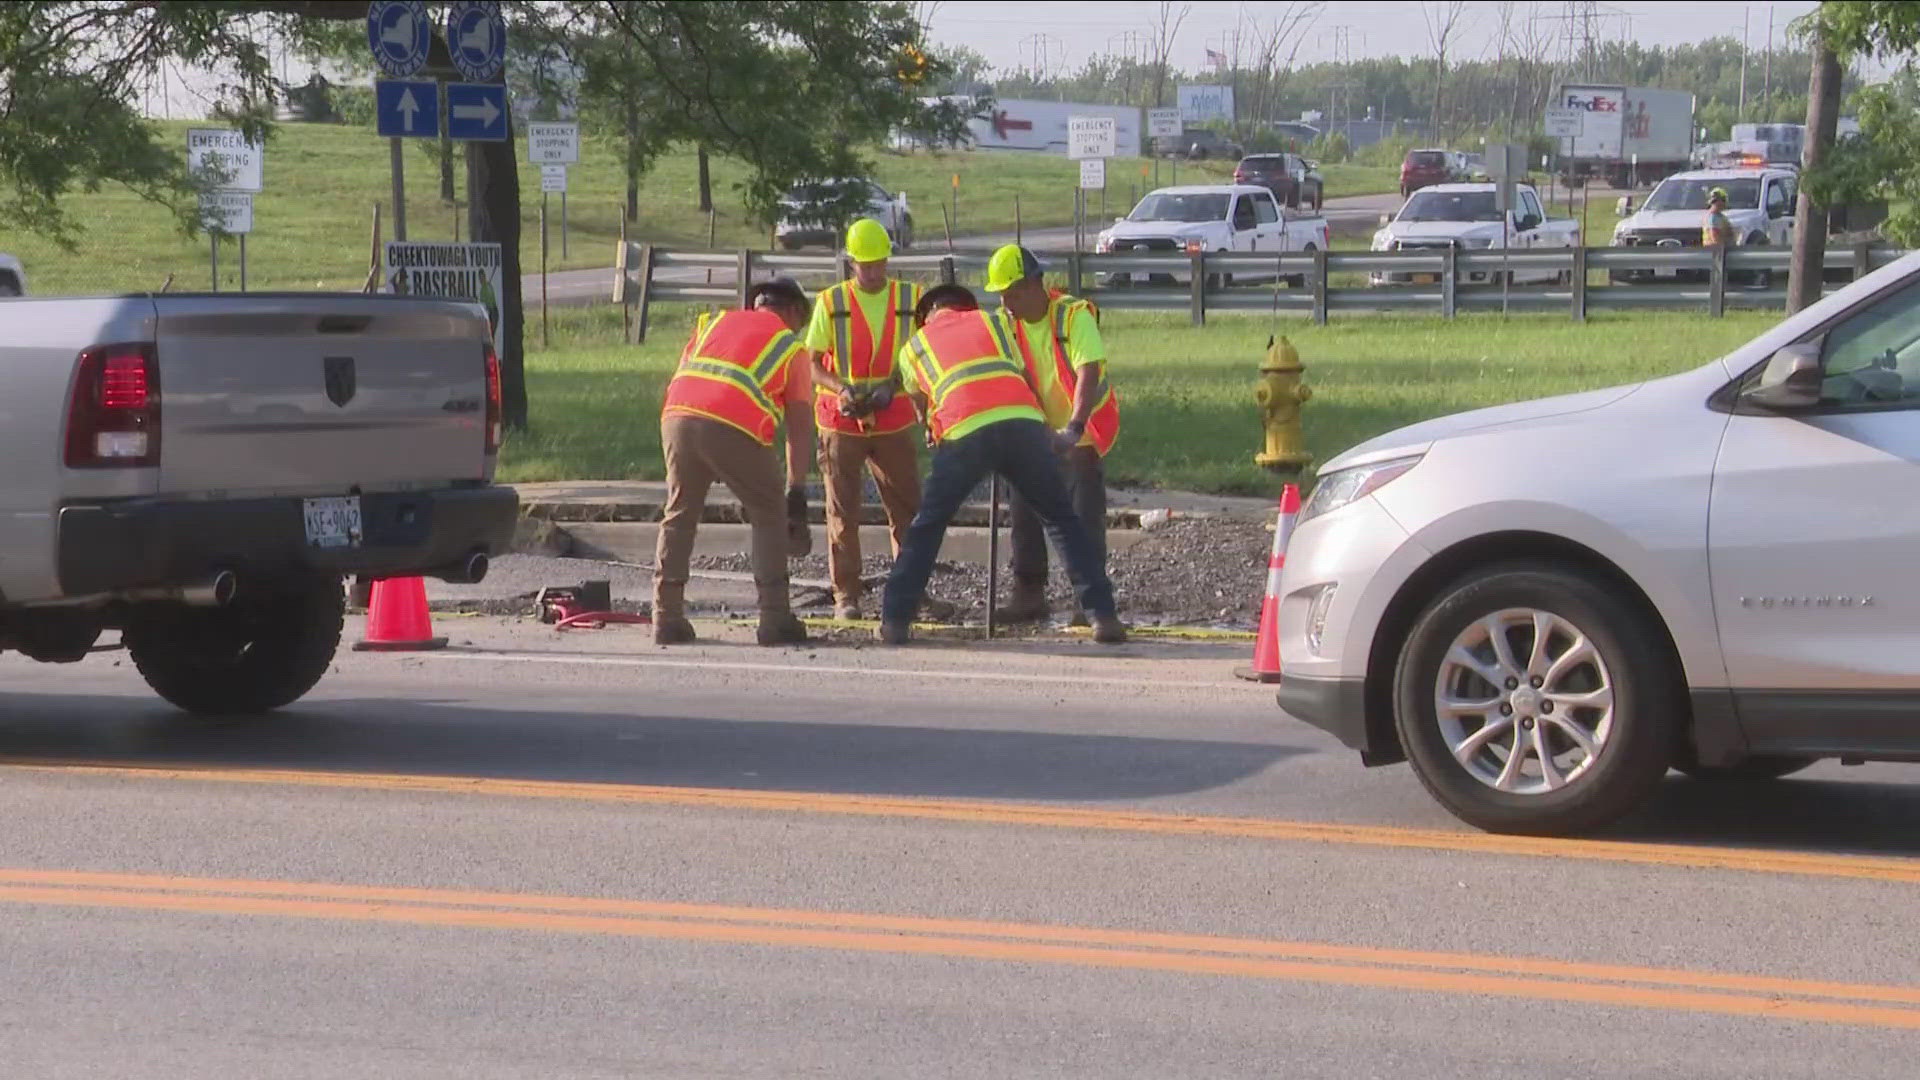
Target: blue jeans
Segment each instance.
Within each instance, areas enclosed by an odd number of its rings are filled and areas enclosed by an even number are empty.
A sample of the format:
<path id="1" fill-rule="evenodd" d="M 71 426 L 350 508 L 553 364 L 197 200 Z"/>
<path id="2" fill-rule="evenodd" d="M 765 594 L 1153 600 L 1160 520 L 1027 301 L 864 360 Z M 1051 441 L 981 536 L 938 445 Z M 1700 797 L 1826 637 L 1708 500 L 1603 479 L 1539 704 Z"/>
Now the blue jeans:
<path id="1" fill-rule="evenodd" d="M 934 452 L 919 511 L 910 525 L 887 582 L 882 603 L 882 619 L 892 622 L 910 622 L 916 614 L 949 523 L 979 482 L 993 472 L 1001 476 L 1037 515 L 1061 557 L 1083 609 L 1096 617 L 1116 615 L 1113 592 L 1099 548 L 1075 512 L 1047 426 L 1038 420 L 1020 419 L 994 422 L 958 440 L 942 442 Z"/>

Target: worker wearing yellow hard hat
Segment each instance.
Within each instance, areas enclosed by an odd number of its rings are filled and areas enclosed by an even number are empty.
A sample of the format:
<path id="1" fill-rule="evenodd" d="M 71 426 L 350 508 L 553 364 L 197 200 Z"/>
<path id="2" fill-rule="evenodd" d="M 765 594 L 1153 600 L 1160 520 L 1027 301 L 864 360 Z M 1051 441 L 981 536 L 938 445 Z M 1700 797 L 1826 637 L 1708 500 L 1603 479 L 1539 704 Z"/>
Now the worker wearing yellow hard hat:
<path id="1" fill-rule="evenodd" d="M 1030 250 L 1018 245 L 1004 245 L 992 255 L 987 270 L 986 290 L 999 293 L 1048 424 L 1052 429 L 1075 512 L 1086 525 L 1101 565 L 1105 565 L 1107 505 L 1103 460 L 1118 438 L 1120 423 L 1118 400 L 1107 377 L 1105 348 L 1098 328 L 1098 310 L 1090 302 L 1044 285 L 1044 265 Z M 1009 602 L 996 613 L 1008 623 L 1042 621 L 1050 615 L 1047 597 L 1048 553 L 1041 519 L 1017 492 L 1012 499 L 1011 535 L 1013 587 Z M 1084 625 L 1086 613 L 1076 611 L 1072 622 Z"/>
<path id="2" fill-rule="evenodd" d="M 1708 192 L 1707 212 L 1702 227 L 1702 245 L 1708 247 L 1732 247 L 1735 243 L 1734 229 L 1725 212 L 1728 204 L 1728 194 L 1725 188 L 1716 186 Z"/>
<path id="3" fill-rule="evenodd" d="M 901 389 L 896 364 L 897 352 L 913 332 L 912 315 L 921 294 L 920 286 L 887 277 L 893 243 L 881 221 L 862 217 L 848 228 L 844 248 L 853 265 L 853 277 L 819 292 L 804 339 L 813 367 L 820 464 L 825 490 L 830 573 L 838 618 L 859 618 L 863 591 L 859 531 L 863 509 L 864 474 L 871 471 L 888 523 L 895 557 L 921 502 L 919 444 L 911 430 L 918 418 Z"/>

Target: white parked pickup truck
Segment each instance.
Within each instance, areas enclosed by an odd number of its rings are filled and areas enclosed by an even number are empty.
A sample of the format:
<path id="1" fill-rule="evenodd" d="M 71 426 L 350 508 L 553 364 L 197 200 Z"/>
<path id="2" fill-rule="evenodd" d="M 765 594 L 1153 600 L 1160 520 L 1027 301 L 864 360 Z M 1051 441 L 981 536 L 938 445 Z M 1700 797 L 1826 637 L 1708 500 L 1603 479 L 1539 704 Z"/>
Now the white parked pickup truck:
<path id="1" fill-rule="evenodd" d="M 1231 184 L 1160 188 L 1146 194 L 1126 218 L 1119 219 L 1096 238 L 1096 253 L 1257 253 L 1308 252 L 1330 248 L 1330 231 L 1326 219 L 1317 213 L 1303 214 L 1284 211 L 1266 186 Z M 1190 282 L 1190 273 L 1174 270 L 1152 277 L 1170 282 Z M 1126 284 L 1131 279 L 1129 274 L 1111 274 L 1102 283 Z M 1260 275 L 1235 274 L 1232 279 L 1259 280 Z"/>
<path id="2" fill-rule="evenodd" d="M 1773 168 L 1690 171 L 1669 176 L 1651 192 L 1642 206 L 1615 226 L 1612 241 L 1615 246 L 1674 248 L 1703 246 L 1708 197 L 1714 189 L 1724 189 L 1729 197 L 1726 213 L 1738 246 L 1791 246 L 1795 220 L 1798 176 L 1793 170 Z M 1704 272 L 1679 270 L 1615 270 L 1609 276 L 1618 281 L 1687 275 L 1700 278 Z M 1626 213 L 1631 196 L 1623 196 L 1620 211 Z"/>
<path id="3" fill-rule="evenodd" d="M 77 662 L 114 628 L 148 683 L 169 702 L 196 714 L 254 713 L 286 705 L 312 689 L 332 660 L 343 630 L 343 575 L 422 576 L 474 583 L 512 539 L 519 505 L 513 490 L 491 484 L 501 432 L 499 371 L 484 310 L 474 304 L 403 297 L 315 294 L 167 295 L 0 301 L 0 524 L 0 647 L 45 662 Z"/>
<path id="4" fill-rule="evenodd" d="M 1579 242 L 1579 224 L 1571 219 L 1548 219 L 1534 187 L 1515 184 L 1515 209 L 1503 212 L 1497 208 L 1496 186 L 1491 183 L 1439 184 L 1416 191 L 1373 237 L 1373 251 L 1414 251 L 1454 247 L 1464 250 L 1534 250 L 1576 247 Z M 1565 276 L 1565 271 L 1517 269 L 1511 271 L 1513 282 L 1556 281 Z M 1377 272 L 1370 275 L 1370 285 L 1406 283 L 1424 275 L 1406 272 Z M 1462 271 L 1461 280 L 1469 284 L 1498 283 L 1498 270 Z"/>

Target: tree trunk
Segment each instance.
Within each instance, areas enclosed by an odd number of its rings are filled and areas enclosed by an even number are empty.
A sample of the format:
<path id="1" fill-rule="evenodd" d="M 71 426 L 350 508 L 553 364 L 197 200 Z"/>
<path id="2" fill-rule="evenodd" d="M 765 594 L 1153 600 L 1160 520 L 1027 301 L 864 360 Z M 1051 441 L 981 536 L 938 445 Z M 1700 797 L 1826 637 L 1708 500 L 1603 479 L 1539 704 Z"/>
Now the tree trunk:
<path id="1" fill-rule="evenodd" d="M 713 209 L 708 151 L 702 145 L 698 150 L 698 211 L 708 212 Z"/>
<path id="2" fill-rule="evenodd" d="M 443 133 L 441 141 L 440 156 L 440 184 L 442 200 L 449 204 L 455 203 L 457 196 L 455 181 L 453 148 L 451 140 Z"/>
<path id="3" fill-rule="evenodd" d="M 521 228 L 521 198 L 514 139 L 467 143 L 469 237 L 476 242 L 498 242 L 501 246 L 503 295 L 500 299 L 500 360 L 503 400 L 503 418 L 508 428 L 526 430 L 529 417 L 523 330 L 523 304 L 520 250 Z M 511 105 L 508 126 L 511 133 Z"/>
<path id="4" fill-rule="evenodd" d="M 1806 124 L 1807 136 L 1803 152 L 1802 172 L 1812 171 L 1823 163 L 1835 140 L 1841 100 L 1842 68 L 1836 53 L 1823 39 L 1815 39 Z M 1804 184 L 1799 189 L 1789 286 L 1788 311 L 1797 311 L 1816 302 L 1821 296 L 1823 257 L 1826 240 L 1827 204 L 1815 201 Z"/>

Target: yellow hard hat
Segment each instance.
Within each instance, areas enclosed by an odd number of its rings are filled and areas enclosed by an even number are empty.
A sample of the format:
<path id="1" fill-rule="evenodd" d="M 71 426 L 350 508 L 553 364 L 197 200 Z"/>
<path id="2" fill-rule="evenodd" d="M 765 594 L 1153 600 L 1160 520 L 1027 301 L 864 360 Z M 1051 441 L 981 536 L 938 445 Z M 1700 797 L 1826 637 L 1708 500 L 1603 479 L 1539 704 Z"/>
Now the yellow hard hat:
<path id="1" fill-rule="evenodd" d="M 999 293 L 1029 277 L 1040 277 L 1046 267 L 1031 251 L 1017 244 L 1010 244 L 997 249 L 991 257 L 987 267 L 986 291 Z"/>
<path id="2" fill-rule="evenodd" d="M 850 226 L 846 235 L 846 251 L 852 259 L 859 262 L 873 262 L 888 259 L 892 251 L 891 241 L 884 226 L 874 218 L 860 218 Z"/>

